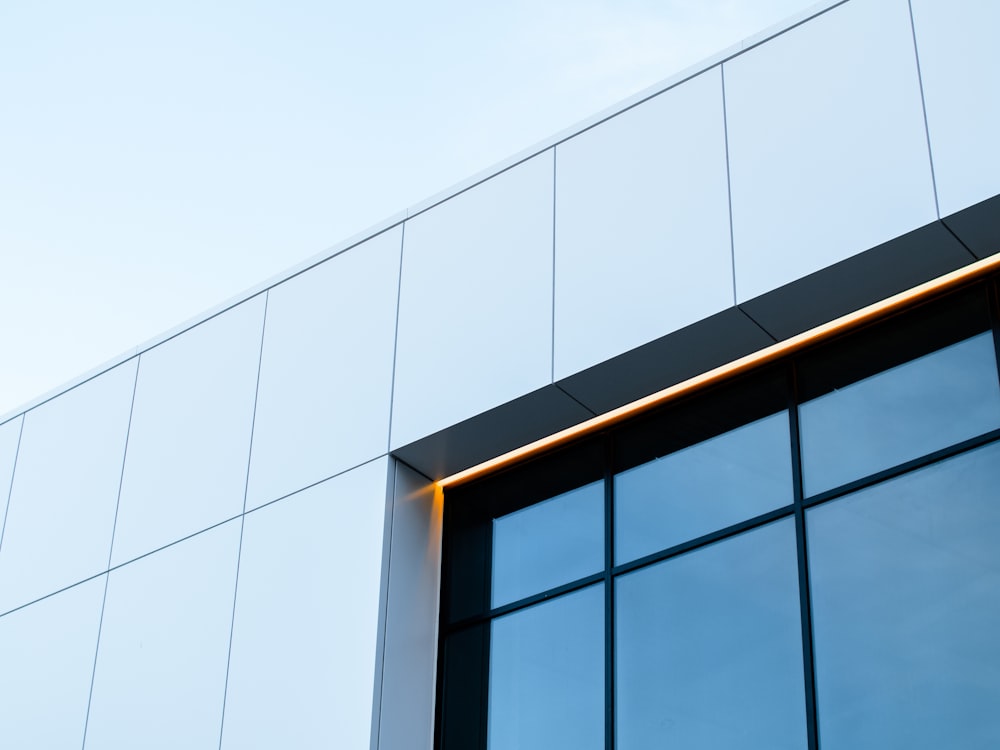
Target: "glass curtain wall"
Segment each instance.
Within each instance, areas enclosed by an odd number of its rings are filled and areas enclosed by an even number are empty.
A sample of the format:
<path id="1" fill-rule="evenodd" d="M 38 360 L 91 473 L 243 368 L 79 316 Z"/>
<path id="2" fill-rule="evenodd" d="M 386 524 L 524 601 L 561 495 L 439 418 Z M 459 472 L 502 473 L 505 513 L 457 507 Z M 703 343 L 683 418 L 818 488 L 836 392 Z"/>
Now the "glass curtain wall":
<path id="1" fill-rule="evenodd" d="M 450 491 L 446 495 L 437 747 L 532 750 L 536 748 L 810 748 L 995 748 L 1000 739 L 1000 519 L 1000 382 L 997 369 L 996 292 L 992 283 L 984 283 L 819 346 L 554 453 Z"/>

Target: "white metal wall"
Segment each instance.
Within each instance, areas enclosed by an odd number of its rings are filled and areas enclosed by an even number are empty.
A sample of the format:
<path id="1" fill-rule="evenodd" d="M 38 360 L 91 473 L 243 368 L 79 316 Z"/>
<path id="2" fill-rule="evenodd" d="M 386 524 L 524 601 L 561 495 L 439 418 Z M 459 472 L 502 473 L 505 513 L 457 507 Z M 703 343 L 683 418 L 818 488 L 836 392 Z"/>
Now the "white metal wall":
<path id="1" fill-rule="evenodd" d="M 377 747 L 383 750 L 430 747 L 432 732 L 441 503 L 427 477 L 449 471 L 801 330 L 816 322 L 1000 249 L 999 55 L 991 35 L 1000 25 L 1000 5 L 986 0 L 853 0 L 830 5 L 635 99 L 448 195 L 430 201 L 335 254 L 274 283 L 0 423 L 0 738 L 10 747 Z"/>

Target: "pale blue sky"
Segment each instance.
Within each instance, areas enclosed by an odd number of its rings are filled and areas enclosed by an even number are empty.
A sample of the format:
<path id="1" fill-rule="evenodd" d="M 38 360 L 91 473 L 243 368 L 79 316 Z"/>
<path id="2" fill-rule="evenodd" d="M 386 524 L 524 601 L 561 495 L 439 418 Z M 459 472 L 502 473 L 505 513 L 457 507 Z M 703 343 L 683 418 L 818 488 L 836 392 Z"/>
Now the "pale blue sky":
<path id="1" fill-rule="evenodd" d="M 176 1 L 166 2 L 38 0 L 0 5 L 0 416 L 136 345 L 392 214 L 812 4 L 807 0 L 546 0 L 480 4 L 436 0 L 414 3 Z"/>

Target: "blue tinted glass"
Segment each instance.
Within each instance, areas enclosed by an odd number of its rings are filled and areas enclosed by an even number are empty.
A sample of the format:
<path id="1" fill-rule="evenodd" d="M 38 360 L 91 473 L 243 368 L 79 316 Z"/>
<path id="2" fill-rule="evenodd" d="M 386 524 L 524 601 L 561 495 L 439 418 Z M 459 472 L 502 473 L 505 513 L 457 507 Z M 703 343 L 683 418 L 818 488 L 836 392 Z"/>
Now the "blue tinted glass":
<path id="1" fill-rule="evenodd" d="M 499 606 L 603 570 L 604 566 L 604 491 L 602 482 L 597 482 L 496 519 L 493 526 L 493 553 L 492 606 Z"/>
<path id="2" fill-rule="evenodd" d="M 618 750 L 752 748 L 801 750 L 806 744 L 800 613 L 793 520 L 786 519 L 620 577 L 616 584 L 616 725 Z"/>
<path id="3" fill-rule="evenodd" d="M 972 437 L 1000 426 L 1000 395 L 992 335 L 984 333 L 807 402 L 800 407 L 804 482 L 807 495 L 815 494 Z"/>
<path id="4" fill-rule="evenodd" d="M 807 511 L 807 524 L 821 745 L 825 750 L 877 748 L 881 749 L 1000 748 L 1000 490 L 1000 446 L 994 444 Z"/>
<path id="5" fill-rule="evenodd" d="M 781 412 L 617 475 L 615 479 L 615 552 L 616 564 L 629 561 L 792 503 L 792 492 L 788 414 Z"/>
<path id="6" fill-rule="evenodd" d="M 586 750 L 604 748 L 604 629 L 604 584 L 596 585 L 498 618 L 492 622 L 488 722 L 488 747 L 492 750 L 551 750 L 555 748 Z"/>

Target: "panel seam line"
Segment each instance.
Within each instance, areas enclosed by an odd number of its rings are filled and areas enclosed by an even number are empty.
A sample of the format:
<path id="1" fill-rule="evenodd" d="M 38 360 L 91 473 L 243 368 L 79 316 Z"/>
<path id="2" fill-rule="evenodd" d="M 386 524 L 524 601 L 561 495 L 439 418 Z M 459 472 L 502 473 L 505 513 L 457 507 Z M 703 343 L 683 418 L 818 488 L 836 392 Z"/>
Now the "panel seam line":
<path id="1" fill-rule="evenodd" d="M 108 569 L 105 574 L 105 584 L 102 599 L 91 679 L 89 688 L 86 714 L 81 747 L 85 748 L 94 688 L 96 677 L 96 670 L 98 659 L 111 571 L 110 570 L 113 553 L 117 522 L 130 437 L 139 372 L 142 360 L 142 354 L 137 359 L 130 405 L 129 416 L 125 439 L 113 524 L 107 564 Z"/>
<path id="2" fill-rule="evenodd" d="M 735 248 L 733 218 L 733 206 L 731 180 L 731 170 L 728 125 L 728 113 L 726 99 L 725 66 L 722 62 L 719 66 L 720 71 L 724 144 L 726 168 L 727 198 L 729 226 L 732 290 L 734 306 L 738 304 L 736 280 Z"/>
<path id="3" fill-rule="evenodd" d="M 565 395 L 593 416 L 597 416 L 597 412 L 596 412 L 585 404 L 572 394 L 567 391 L 563 386 L 558 383 L 552 384 Z"/>
<path id="4" fill-rule="evenodd" d="M 557 205 L 557 146 L 553 146 L 552 185 L 552 258 L 551 271 L 552 277 L 551 312 L 550 349 L 550 382 L 555 382 L 555 354 L 556 332 L 556 235 Z"/>
<path id="5" fill-rule="evenodd" d="M 394 419 L 394 397 L 396 386 L 396 378 L 400 314 L 401 293 L 403 277 L 403 261 L 405 242 L 406 219 L 401 224 L 401 231 L 397 280 L 397 289 L 393 344 L 393 350 L 389 402 L 389 420 L 386 449 L 387 453 L 391 453 L 392 437 L 392 430 Z"/>
<path id="6" fill-rule="evenodd" d="M 261 339 L 258 357 L 258 364 L 253 407 L 251 418 L 250 437 L 248 449 L 247 469 L 244 487 L 243 508 L 240 517 L 240 531 L 238 544 L 232 610 L 228 643 L 226 668 L 222 700 L 219 735 L 219 746 L 221 750 L 223 738 L 226 703 L 228 694 L 228 683 L 230 670 L 236 607 L 244 530 L 246 515 L 246 508 L 251 468 L 257 406 L 259 399 L 259 389 L 266 330 L 266 321 L 269 299 L 269 289 L 265 294 L 261 330 Z"/>
<path id="7" fill-rule="evenodd" d="M 11 478 L 8 487 L 7 496 L 5 504 L 5 512 L 2 526 L 0 526 L 0 550 L 2 550 L 3 540 L 5 533 L 6 525 L 9 514 L 10 504 L 14 479 L 16 472 L 25 419 L 26 415 L 22 413 L 19 428 L 18 436 L 11 473 Z"/>
<path id="8" fill-rule="evenodd" d="M 913 13 L 912 0 L 907 0 L 908 6 L 910 26 L 918 83 L 928 156 L 928 160 L 935 206 L 936 217 L 941 220 L 941 215 L 935 169 L 929 129 L 929 123 L 923 81 Z"/>

